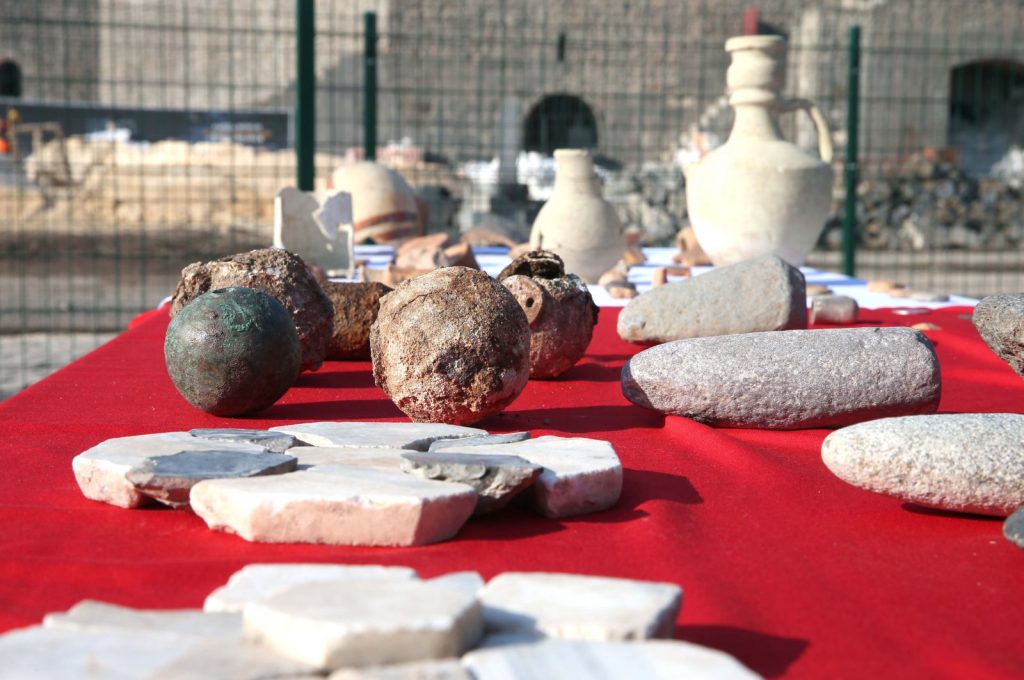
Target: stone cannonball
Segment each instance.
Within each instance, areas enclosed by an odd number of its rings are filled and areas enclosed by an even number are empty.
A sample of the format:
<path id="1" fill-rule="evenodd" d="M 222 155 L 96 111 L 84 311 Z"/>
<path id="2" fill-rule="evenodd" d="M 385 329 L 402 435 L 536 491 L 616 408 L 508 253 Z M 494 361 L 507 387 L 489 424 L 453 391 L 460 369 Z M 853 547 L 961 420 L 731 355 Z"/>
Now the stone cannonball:
<path id="1" fill-rule="evenodd" d="M 172 318 L 166 334 L 164 350 L 167 370 L 177 390 L 190 404 L 203 411 L 220 416 L 235 416 L 259 411 L 271 405 L 287 391 L 299 374 L 301 358 L 299 338 L 291 317 L 282 305 L 271 296 L 251 288 L 235 287 L 215 290 L 199 296 Z"/>
<path id="2" fill-rule="evenodd" d="M 529 379 L 530 331 L 526 316 L 513 296 L 500 284 L 484 272 L 463 267 L 446 267 L 404 282 L 381 300 L 377 320 L 371 329 L 370 342 L 375 382 L 385 391 L 395 404 L 415 422 L 474 423 L 504 408 L 518 396 Z"/>
<path id="3" fill-rule="evenodd" d="M 566 274 L 561 258 L 552 251 L 535 250 L 518 257 L 499 274 L 498 279 L 514 296 L 527 316 L 531 331 L 530 360 L 530 378 L 554 378 L 571 369 L 583 355 L 591 340 L 598 316 L 598 310 L 585 283 L 573 274 Z"/>

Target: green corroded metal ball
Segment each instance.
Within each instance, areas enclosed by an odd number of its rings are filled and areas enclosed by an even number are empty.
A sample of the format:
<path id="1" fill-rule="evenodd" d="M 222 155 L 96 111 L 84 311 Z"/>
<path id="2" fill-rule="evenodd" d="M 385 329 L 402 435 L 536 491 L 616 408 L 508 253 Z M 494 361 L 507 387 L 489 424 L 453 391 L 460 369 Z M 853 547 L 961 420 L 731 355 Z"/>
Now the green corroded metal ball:
<path id="1" fill-rule="evenodd" d="M 199 296 L 173 317 L 167 331 L 164 350 L 168 372 L 179 393 L 191 404 L 202 411 L 221 416 L 233 416 L 256 412 L 270 406 L 288 390 L 299 374 L 301 353 L 297 332 L 291 317 L 278 301 L 266 294 L 251 288 L 236 287 L 211 291 Z"/>

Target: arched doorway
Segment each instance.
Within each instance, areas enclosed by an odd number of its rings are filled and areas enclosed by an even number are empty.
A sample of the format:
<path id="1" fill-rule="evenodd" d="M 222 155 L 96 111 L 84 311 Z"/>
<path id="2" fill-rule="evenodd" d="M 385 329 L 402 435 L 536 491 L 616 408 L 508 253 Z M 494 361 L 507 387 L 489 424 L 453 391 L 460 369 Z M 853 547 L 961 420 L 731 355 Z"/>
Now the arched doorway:
<path id="1" fill-rule="evenodd" d="M 999 161 L 1010 146 L 1024 144 L 1024 64 L 1003 60 L 985 60 L 965 64 L 952 68 L 950 76 L 949 124 L 949 145 L 959 150 L 961 164 L 970 174 L 980 175 L 987 174 L 993 164 Z"/>
<path id="2" fill-rule="evenodd" d="M 22 97 L 22 74 L 20 66 L 15 62 L 11 60 L 5 60 L 0 63 L 0 96 L 13 97 Z"/>
<path id="3" fill-rule="evenodd" d="M 524 149 L 552 155 L 556 148 L 596 148 L 598 140 L 596 119 L 591 109 L 581 98 L 566 94 L 552 94 L 544 97 L 531 109 L 525 120 L 524 139 Z"/>

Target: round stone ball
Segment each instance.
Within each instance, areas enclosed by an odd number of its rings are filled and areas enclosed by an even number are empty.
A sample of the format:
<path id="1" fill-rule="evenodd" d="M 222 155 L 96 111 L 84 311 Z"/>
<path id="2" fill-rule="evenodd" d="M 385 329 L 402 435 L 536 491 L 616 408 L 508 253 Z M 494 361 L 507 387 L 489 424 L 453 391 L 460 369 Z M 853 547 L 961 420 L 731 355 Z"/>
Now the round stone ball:
<path id="1" fill-rule="evenodd" d="M 219 416 L 234 416 L 257 412 L 271 405 L 285 393 L 298 377 L 301 361 L 301 350 L 297 331 L 290 315 L 278 301 L 266 294 L 251 288 L 236 287 L 215 290 L 198 296 L 171 319 L 166 335 L 164 350 L 167 369 L 173 383 L 181 395 L 197 409 Z"/>
<path id="2" fill-rule="evenodd" d="M 474 423 L 505 408 L 519 395 L 529 379 L 530 328 L 525 315 L 514 297 L 500 284 L 484 272 L 464 267 L 445 267 L 402 283 L 392 292 L 381 299 L 377 320 L 371 328 L 370 343 L 375 382 L 413 422 Z"/>

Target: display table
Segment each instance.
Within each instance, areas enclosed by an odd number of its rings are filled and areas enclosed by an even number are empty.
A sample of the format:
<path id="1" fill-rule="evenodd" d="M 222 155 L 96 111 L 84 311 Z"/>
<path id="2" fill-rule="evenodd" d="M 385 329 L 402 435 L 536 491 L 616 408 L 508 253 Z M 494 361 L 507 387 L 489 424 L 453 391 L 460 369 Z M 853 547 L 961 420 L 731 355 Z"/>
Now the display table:
<path id="1" fill-rule="evenodd" d="M 222 419 L 196 411 L 176 393 L 165 371 L 162 350 L 166 312 L 150 312 L 123 335 L 0 405 L 0 485 L 0 630 L 37 623 L 46 612 L 66 609 L 84 597 L 150 608 L 194 608 L 233 571 L 250 562 L 331 562 L 409 565 L 427 577 L 454 570 L 479 570 L 486 579 L 506 570 L 570 572 L 674 582 L 686 591 L 676 636 L 727 651 L 763 675 L 807 678 L 872 677 L 1018 677 L 1024 667 L 1024 553 L 1001 537 L 1001 520 L 927 510 L 855 488 L 834 477 L 821 462 L 820 446 L 828 430 L 768 431 L 711 428 L 680 417 L 663 417 L 630 404 L 619 391 L 620 367 L 639 347 L 622 342 L 614 332 L 618 309 L 604 308 L 587 356 L 560 380 L 531 382 L 511 408 L 479 425 L 487 429 L 602 438 L 612 441 L 626 469 L 622 501 L 610 511 L 565 521 L 547 520 L 514 508 L 470 522 L 454 540 L 432 546 L 396 549 L 256 544 L 210 530 L 192 513 L 167 509 L 129 511 L 85 500 L 73 479 L 70 460 L 77 453 L 109 437 L 204 427 L 264 427 L 315 420 L 406 420 L 372 381 L 369 362 L 332 362 L 301 378 L 281 401 L 255 418 Z M 909 325 L 927 320 L 942 329 L 929 332 L 942 364 L 942 411 L 1020 411 L 1024 402 L 1024 381 L 984 346 L 960 307 L 900 317 L 889 311 L 862 311 L 862 325 Z"/>

